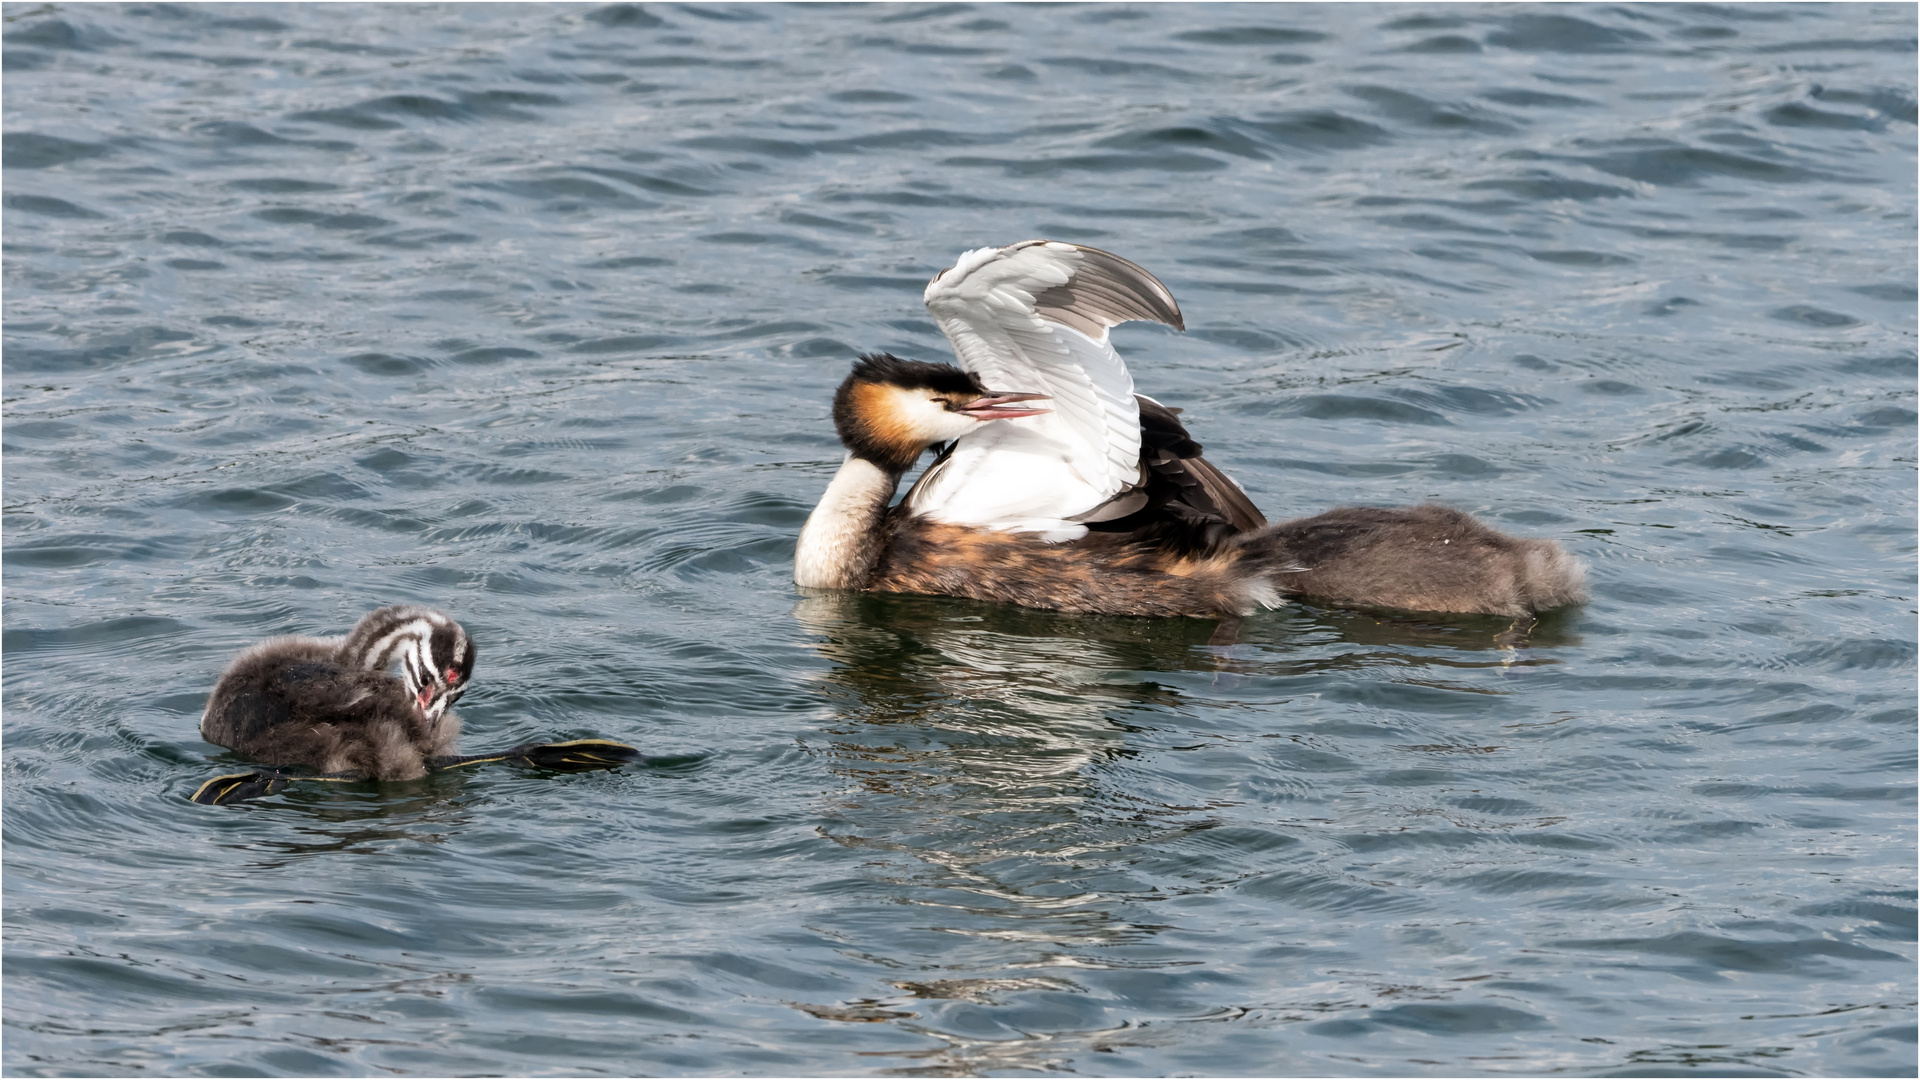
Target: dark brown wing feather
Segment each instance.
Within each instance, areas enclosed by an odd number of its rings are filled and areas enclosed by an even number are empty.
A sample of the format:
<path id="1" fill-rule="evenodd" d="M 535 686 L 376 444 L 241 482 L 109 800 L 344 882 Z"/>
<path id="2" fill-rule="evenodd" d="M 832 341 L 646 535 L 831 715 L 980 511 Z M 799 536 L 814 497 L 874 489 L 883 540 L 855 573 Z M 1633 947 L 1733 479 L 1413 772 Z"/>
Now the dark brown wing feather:
<path id="1" fill-rule="evenodd" d="M 1215 466 L 1203 458 L 1197 456 L 1181 462 L 1187 471 L 1197 479 L 1207 496 L 1239 533 L 1264 527 L 1268 521 L 1239 485 Z"/>
<path id="2" fill-rule="evenodd" d="M 1121 517 L 1089 523 L 1089 536 L 1076 543 L 1102 545 L 1118 542 L 1146 542 L 1184 553 L 1199 553 L 1212 550 L 1232 536 L 1264 527 L 1268 522 L 1237 484 L 1201 456 L 1203 447 L 1191 438 L 1174 411 L 1146 397 L 1137 396 L 1141 420 L 1141 484 L 1115 499 L 1145 497 L 1144 504 Z"/>

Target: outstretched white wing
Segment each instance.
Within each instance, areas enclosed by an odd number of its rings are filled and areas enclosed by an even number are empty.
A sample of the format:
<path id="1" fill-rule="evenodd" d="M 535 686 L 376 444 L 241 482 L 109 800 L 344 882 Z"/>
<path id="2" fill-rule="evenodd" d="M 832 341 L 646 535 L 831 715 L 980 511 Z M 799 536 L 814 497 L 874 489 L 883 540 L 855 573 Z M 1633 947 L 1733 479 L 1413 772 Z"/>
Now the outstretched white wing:
<path id="1" fill-rule="evenodd" d="M 1005 247 L 971 250 L 929 284 L 924 301 L 953 346 L 963 368 L 976 374 L 990 390 L 1048 394 L 1050 414 L 989 422 L 959 440 L 953 451 L 908 494 L 913 510 L 934 520 L 999 529 L 1038 532 L 1053 540 L 1071 539 L 1086 532 L 1080 521 L 1103 519 L 1105 505 L 1140 481 L 1140 421 L 1130 373 L 1108 341 L 1108 328 L 1128 320 L 1147 319 L 1185 329 L 1178 307 L 1167 288 L 1138 265 L 1099 249 L 1037 239 Z"/>

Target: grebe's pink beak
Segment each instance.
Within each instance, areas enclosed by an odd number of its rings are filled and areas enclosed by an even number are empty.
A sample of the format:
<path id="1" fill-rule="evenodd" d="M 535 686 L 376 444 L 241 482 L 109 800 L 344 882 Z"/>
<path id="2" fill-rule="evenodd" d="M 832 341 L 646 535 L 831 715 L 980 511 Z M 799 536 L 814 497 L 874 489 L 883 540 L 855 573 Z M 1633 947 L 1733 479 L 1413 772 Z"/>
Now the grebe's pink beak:
<path id="1" fill-rule="evenodd" d="M 1016 402 L 1039 400 L 1046 400 L 1048 395 L 1032 393 L 990 391 L 958 411 L 981 421 L 1038 415 L 1052 411 L 1044 408 L 1033 409 L 1011 408 L 1004 407 Z"/>

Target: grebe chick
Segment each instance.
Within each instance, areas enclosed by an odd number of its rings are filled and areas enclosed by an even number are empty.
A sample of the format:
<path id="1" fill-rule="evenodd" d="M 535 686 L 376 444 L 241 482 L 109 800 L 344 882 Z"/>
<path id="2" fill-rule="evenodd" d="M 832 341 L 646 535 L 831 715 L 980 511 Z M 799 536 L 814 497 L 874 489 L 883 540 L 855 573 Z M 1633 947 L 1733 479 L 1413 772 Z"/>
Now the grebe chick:
<path id="1" fill-rule="evenodd" d="M 276 637 L 249 648 L 236 657 L 217 681 L 201 721 L 200 732 L 206 740 L 277 768 L 271 771 L 223 776 L 204 783 L 191 799 L 205 803 L 228 803 L 280 790 L 291 780 L 398 781 L 416 779 L 431 771 L 494 760 L 559 769 L 608 767 L 641 757 L 634 748 L 602 740 L 526 745 L 493 754 L 459 756 L 451 754 L 462 724 L 450 710 L 471 681 L 477 650 L 462 626 L 444 613 L 421 606 L 397 604 L 368 613 L 344 638 Z M 321 775 L 282 774 L 277 767 L 307 767 Z M 399 678 L 388 672 L 397 663 Z"/>
<path id="2" fill-rule="evenodd" d="M 967 252 L 929 283 L 924 300 L 959 357 L 960 366 L 914 362 L 883 354 L 863 355 L 835 394 L 833 418 L 848 456 L 799 534 L 794 577 L 800 587 L 961 596 L 1078 613 L 1232 617 L 1298 597 L 1352 606 L 1522 616 L 1584 600 L 1584 567 L 1552 541 L 1507 537 L 1461 512 L 1435 505 L 1393 509 L 1351 507 L 1271 526 L 1235 481 L 1206 461 L 1173 410 L 1134 392 L 1131 375 L 1108 341 L 1109 327 L 1134 319 L 1185 327 L 1178 306 L 1164 285 L 1136 264 L 1095 248 L 1038 240 Z M 927 449 L 947 445 L 897 506 L 888 506 L 901 478 Z"/>

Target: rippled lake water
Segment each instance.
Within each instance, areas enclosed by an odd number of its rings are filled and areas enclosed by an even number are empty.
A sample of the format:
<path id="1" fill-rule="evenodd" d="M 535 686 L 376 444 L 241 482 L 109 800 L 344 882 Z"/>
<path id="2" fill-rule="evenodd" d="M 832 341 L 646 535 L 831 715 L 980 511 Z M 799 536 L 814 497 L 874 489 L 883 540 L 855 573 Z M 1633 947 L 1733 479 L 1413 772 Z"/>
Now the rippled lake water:
<path id="1" fill-rule="evenodd" d="M 5 1071 L 9 1074 L 1249 1074 L 1912 1075 L 1915 1056 L 1915 26 L 1912 6 L 359 6 L 10 4 L 5 16 Z M 1435 498 L 1574 549 L 1592 565 L 1594 601 L 1536 625 L 1288 607 L 1223 633 L 1209 622 L 1076 618 L 928 598 L 801 598 L 789 583 L 794 535 L 840 458 L 826 405 L 856 351 L 947 356 L 918 294 L 959 250 L 1041 236 L 1106 246 L 1156 271 L 1182 302 L 1190 331 L 1131 325 L 1115 335 L 1143 391 L 1170 403 L 1272 517 Z M 395 785 L 311 786 L 231 809 L 187 803 L 200 781 L 243 764 L 196 737 L 205 692 L 233 651 L 277 632 L 338 633 L 379 603 L 442 605 L 480 642 L 465 746 L 599 734 L 659 755 L 648 767 L 562 778 L 498 768 Z"/>

